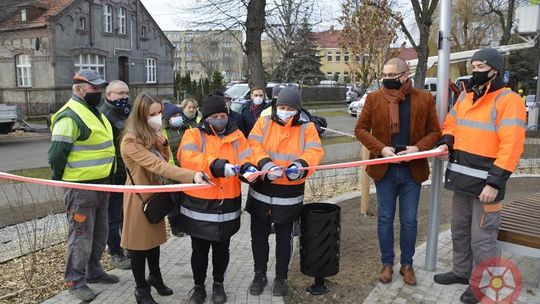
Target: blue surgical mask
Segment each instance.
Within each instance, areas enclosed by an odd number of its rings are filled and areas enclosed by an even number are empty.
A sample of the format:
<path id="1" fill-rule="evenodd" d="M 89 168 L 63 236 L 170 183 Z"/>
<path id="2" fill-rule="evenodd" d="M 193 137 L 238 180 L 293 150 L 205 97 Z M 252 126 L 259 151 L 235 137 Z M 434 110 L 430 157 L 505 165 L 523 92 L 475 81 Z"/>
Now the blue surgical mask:
<path id="1" fill-rule="evenodd" d="M 169 124 L 174 127 L 179 127 L 183 124 L 183 120 L 182 116 L 174 116 L 169 119 Z"/>
<path id="2" fill-rule="evenodd" d="M 297 114 L 297 111 L 293 111 L 281 110 L 277 109 L 276 112 L 276 114 L 281 121 L 285 123 L 287 123 L 291 118 Z"/>

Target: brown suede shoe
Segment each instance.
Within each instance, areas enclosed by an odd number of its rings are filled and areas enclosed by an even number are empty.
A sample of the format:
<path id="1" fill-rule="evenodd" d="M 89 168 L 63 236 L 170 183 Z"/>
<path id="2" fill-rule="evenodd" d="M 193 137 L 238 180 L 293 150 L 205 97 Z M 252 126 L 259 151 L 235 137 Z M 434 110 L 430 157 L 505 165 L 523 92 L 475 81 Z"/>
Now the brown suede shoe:
<path id="1" fill-rule="evenodd" d="M 403 280 L 406 284 L 411 285 L 415 285 L 418 283 L 417 282 L 414 271 L 412 265 L 406 265 L 401 267 L 399 273 L 403 276 Z"/>
<path id="2" fill-rule="evenodd" d="M 393 270 L 392 265 L 383 265 L 383 266 L 380 272 L 379 281 L 386 284 L 392 282 Z"/>

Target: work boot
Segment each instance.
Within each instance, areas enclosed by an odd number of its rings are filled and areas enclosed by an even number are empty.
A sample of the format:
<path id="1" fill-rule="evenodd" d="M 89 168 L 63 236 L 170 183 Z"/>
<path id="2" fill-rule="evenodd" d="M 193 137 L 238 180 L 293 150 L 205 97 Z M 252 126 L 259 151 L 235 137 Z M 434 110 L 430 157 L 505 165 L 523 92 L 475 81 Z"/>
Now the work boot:
<path id="1" fill-rule="evenodd" d="M 173 290 L 166 286 L 163 281 L 162 277 L 155 277 L 151 275 L 149 275 L 147 279 L 148 284 L 156 289 L 159 295 L 164 296 L 168 296 L 173 294 Z"/>
<path id="2" fill-rule="evenodd" d="M 127 270 L 131 269 L 131 261 L 128 259 L 122 254 L 116 254 L 110 256 L 110 264 L 114 267 L 120 269 Z"/>
<path id="3" fill-rule="evenodd" d="M 157 303 L 153 298 L 151 294 L 151 289 L 149 285 L 148 287 L 140 288 L 136 288 L 134 294 L 137 303 L 140 304 L 157 304 Z"/>
<path id="4" fill-rule="evenodd" d="M 213 283 L 212 294 L 212 302 L 215 304 L 221 304 L 226 302 L 227 301 L 227 297 L 225 292 L 223 283 L 219 282 L 215 282 Z"/>
<path id="5" fill-rule="evenodd" d="M 383 265 L 382 269 L 381 269 L 379 277 L 379 281 L 385 284 L 392 283 L 393 269 L 392 265 Z"/>
<path id="6" fill-rule="evenodd" d="M 263 291 L 268 282 L 268 280 L 265 272 L 259 271 L 255 271 L 255 275 L 253 280 L 250 285 L 249 290 L 250 294 L 255 296 L 260 295 Z"/>
<path id="7" fill-rule="evenodd" d="M 460 277 L 453 273 L 453 271 L 448 271 L 450 272 L 442 273 L 434 275 L 434 281 L 439 284 L 446 285 L 457 284 L 461 284 L 468 285 L 469 283 L 469 279 Z"/>
<path id="8" fill-rule="evenodd" d="M 477 304 L 478 302 L 478 301 L 475 297 L 470 286 L 468 286 L 468 287 L 462 295 L 461 294 L 460 300 L 462 303 L 469 304 Z"/>
<path id="9" fill-rule="evenodd" d="M 110 274 L 104 273 L 100 276 L 95 278 L 87 278 L 87 283 L 93 283 L 112 284 L 120 282 L 118 276 Z"/>
<path id="10" fill-rule="evenodd" d="M 283 278 L 276 278 L 274 281 L 274 283 L 272 289 L 273 296 L 286 296 L 288 291 L 288 288 L 287 279 Z"/>
<path id="11" fill-rule="evenodd" d="M 403 276 L 403 280 L 406 284 L 410 285 L 414 285 L 413 286 L 417 284 L 417 282 L 414 271 L 412 265 L 404 265 L 400 268 L 399 273 Z"/>
<path id="12" fill-rule="evenodd" d="M 78 299 L 82 301 L 88 302 L 93 300 L 96 296 L 96 295 L 87 285 L 83 285 L 83 286 L 76 288 L 71 288 L 69 289 L 69 293 Z"/>
<path id="13" fill-rule="evenodd" d="M 195 285 L 193 289 L 193 292 L 190 298 L 189 299 L 188 304 L 203 304 L 207 295 L 206 293 L 205 286 L 203 285 Z"/>

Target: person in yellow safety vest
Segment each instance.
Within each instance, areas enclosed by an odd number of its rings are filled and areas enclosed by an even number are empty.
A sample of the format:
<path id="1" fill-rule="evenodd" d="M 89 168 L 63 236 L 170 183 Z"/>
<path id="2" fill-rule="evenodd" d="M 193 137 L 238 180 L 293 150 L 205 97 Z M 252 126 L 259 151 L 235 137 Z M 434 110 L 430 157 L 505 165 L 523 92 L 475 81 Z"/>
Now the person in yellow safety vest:
<path id="1" fill-rule="evenodd" d="M 525 109 L 519 95 L 504 87 L 503 80 L 504 69 L 503 58 L 498 50 L 487 48 L 476 52 L 471 59 L 473 74 L 471 85 L 467 91 L 462 93 L 445 119 L 440 148 L 450 153 L 445 178 L 445 187 L 453 192 L 452 217 L 453 269 L 449 272 L 434 275 L 435 282 L 446 285 L 451 284 L 470 284 L 470 278 L 473 268 L 485 260 L 499 256 L 496 247 L 498 230 L 500 226 L 502 203 L 505 194 L 506 182 L 516 167 L 524 149 L 525 133 Z M 482 299 L 476 299 L 470 285 L 460 298 L 463 303 L 477 303 Z"/>
<path id="2" fill-rule="evenodd" d="M 101 101 L 101 91 L 107 84 L 98 73 L 92 70 L 81 70 L 74 76 L 72 89 L 73 95 L 69 101 L 57 112 L 51 117 L 51 143 L 48 153 L 48 160 L 53 172 L 52 179 L 59 180 L 86 183 L 109 183 L 111 176 L 115 170 L 115 151 L 112 126 L 104 115 L 99 112 L 97 107 Z M 117 276 L 105 273 L 100 261 L 106 244 L 108 233 L 108 192 L 102 192 L 65 188 L 64 195 L 68 225 L 67 257 L 64 281 L 70 293 L 78 299 L 84 301 L 91 301 L 96 296 L 86 283 L 115 283 L 119 281 Z"/>
<path id="3" fill-rule="evenodd" d="M 287 294 L 288 287 L 287 282 L 288 269 L 291 253 L 291 235 L 293 228 L 293 222 L 299 218 L 302 209 L 306 178 L 314 172 L 310 170 L 299 170 L 299 168 L 318 165 L 322 159 L 324 154 L 320 139 L 314 125 L 301 110 L 302 104 L 301 92 L 296 87 L 285 87 L 280 92 L 277 98 L 275 112 L 270 116 L 265 116 L 258 119 L 248 137 L 248 141 L 254 152 L 252 160 L 263 171 L 270 170 L 263 178 L 250 185 L 246 206 L 246 210 L 251 214 L 251 233 L 255 275 L 249 289 L 251 295 L 260 295 L 267 283 L 266 275 L 269 249 L 268 239 L 273 222 L 276 234 L 276 277 L 272 290 L 274 296 L 283 296 Z"/>
<path id="4" fill-rule="evenodd" d="M 183 168 L 202 171 L 206 173 L 215 187 L 202 191 L 185 191 L 185 198 L 182 202 L 180 212 L 184 231 L 191 236 L 192 248 L 191 264 L 195 286 L 188 302 L 192 304 L 204 303 L 206 297 L 205 282 L 207 270 L 209 249 L 212 248 L 213 279 L 212 296 L 212 303 L 225 303 L 227 298 L 224 289 L 224 277 L 229 261 L 229 251 L 230 239 L 238 230 L 240 226 L 241 200 L 241 192 L 239 175 L 241 179 L 246 170 L 253 172 L 259 171 L 249 161 L 252 151 L 242 133 L 231 120 L 223 96 L 208 95 L 202 103 L 202 111 L 203 123 L 197 127 L 186 131 L 177 154 L 179 162 Z"/>

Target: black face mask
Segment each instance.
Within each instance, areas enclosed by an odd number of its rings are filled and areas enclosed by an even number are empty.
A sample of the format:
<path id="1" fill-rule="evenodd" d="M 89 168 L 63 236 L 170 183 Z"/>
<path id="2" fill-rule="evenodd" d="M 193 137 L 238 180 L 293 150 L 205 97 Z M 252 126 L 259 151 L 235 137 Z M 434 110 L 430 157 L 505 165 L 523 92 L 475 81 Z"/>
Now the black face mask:
<path id="1" fill-rule="evenodd" d="M 383 79 L 382 84 L 383 82 L 383 86 L 387 89 L 393 90 L 397 90 L 401 88 L 402 84 L 399 79 L 401 76 L 397 77 L 399 78 L 389 79 Z"/>
<path id="2" fill-rule="evenodd" d="M 96 107 L 100 104 L 102 96 L 101 92 L 97 92 L 95 93 L 86 93 L 84 99 L 88 105 L 95 107 Z"/>
<path id="3" fill-rule="evenodd" d="M 480 72 L 472 72 L 471 84 L 474 85 L 483 85 L 490 81 L 491 77 L 488 76 L 488 73 L 492 70 L 490 69 L 491 70 Z"/>

